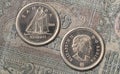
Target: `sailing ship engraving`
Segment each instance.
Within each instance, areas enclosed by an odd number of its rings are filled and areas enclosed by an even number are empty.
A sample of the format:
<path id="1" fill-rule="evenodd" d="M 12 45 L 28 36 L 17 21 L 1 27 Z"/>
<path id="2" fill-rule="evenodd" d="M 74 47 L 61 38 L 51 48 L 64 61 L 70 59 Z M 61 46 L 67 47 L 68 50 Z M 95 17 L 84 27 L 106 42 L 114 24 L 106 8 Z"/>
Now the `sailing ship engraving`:
<path id="1" fill-rule="evenodd" d="M 56 37 L 58 33 L 60 28 L 60 24 L 59 17 L 56 10 L 48 4 L 44 3 L 36 2 L 32 3 L 31 3 L 23 7 L 18 14 L 18 15 L 16 19 L 16 28 L 18 33 L 22 39 L 30 44 L 37 45 L 43 45 L 51 41 Z"/>
<path id="2" fill-rule="evenodd" d="M 26 29 L 27 34 L 28 33 L 37 34 L 48 34 L 49 30 L 49 15 L 47 14 L 48 10 L 46 8 L 45 11 L 43 7 L 39 7 L 36 11 L 36 12 L 33 18 L 30 23 Z"/>

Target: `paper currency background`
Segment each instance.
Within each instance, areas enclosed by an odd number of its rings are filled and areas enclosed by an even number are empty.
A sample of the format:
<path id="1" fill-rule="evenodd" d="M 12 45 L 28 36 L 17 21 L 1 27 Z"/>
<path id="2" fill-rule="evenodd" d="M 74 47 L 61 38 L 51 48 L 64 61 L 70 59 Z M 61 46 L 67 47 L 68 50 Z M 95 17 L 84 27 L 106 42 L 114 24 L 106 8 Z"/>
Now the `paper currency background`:
<path id="1" fill-rule="evenodd" d="M 120 44 L 119 23 L 120 5 L 120 0 L 0 0 L 0 74 L 120 74 Z M 27 4 L 32 2 L 46 2 L 55 8 L 58 12 L 60 17 L 61 23 L 61 28 L 58 37 L 52 42 L 47 45 L 40 47 L 35 47 L 28 44 L 23 41 L 18 35 L 16 31 L 15 25 L 16 17 L 21 8 L 25 6 Z M 76 27 L 88 27 L 92 28 L 98 32 L 103 38 L 105 45 L 105 54 L 103 59 L 99 65 L 91 70 L 82 72 L 74 70 L 67 66 L 63 61 L 60 55 L 60 44 L 63 37 L 68 31 Z"/>

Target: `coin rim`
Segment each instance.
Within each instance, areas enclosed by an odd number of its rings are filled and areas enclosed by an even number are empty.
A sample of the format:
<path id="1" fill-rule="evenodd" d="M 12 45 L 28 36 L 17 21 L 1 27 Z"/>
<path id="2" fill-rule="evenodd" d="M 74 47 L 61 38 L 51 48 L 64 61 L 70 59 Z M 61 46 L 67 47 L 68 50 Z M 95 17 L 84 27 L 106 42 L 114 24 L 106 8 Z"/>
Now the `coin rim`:
<path id="1" fill-rule="evenodd" d="M 34 3 L 30 3 L 24 6 L 19 12 L 16 19 L 16 29 L 18 33 L 22 40 L 30 44 L 35 45 L 44 45 L 52 41 L 53 40 L 54 40 L 58 33 L 60 29 L 60 23 L 59 16 L 55 8 L 54 8 L 50 5 L 49 5 L 46 3 L 36 2 L 32 2 Z M 31 5 L 34 5 L 32 4 L 37 4 L 41 5 L 41 4 L 46 6 L 50 8 L 51 12 L 52 11 L 56 18 L 57 23 L 56 26 L 57 26 L 55 32 L 52 36 L 53 37 L 50 37 L 47 41 L 41 42 L 36 43 L 36 42 L 31 41 L 24 37 L 22 33 L 21 34 L 20 29 L 18 25 L 21 25 L 18 23 L 19 19 L 19 18 L 23 10 L 27 7 Z"/>
<path id="2" fill-rule="evenodd" d="M 63 59 L 66 64 L 72 68 L 77 70 L 81 70 L 80 71 L 92 69 L 94 67 L 98 64 L 99 64 L 99 63 L 102 59 L 104 55 L 105 50 L 104 47 L 105 49 L 104 43 L 102 38 L 95 30 L 85 27 L 77 27 L 79 28 L 75 28 L 66 33 L 62 40 L 61 45 L 60 52 Z M 79 67 L 76 66 L 70 63 L 65 57 L 63 52 L 63 48 L 61 47 L 63 47 L 63 43 L 65 39 L 68 35 L 70 33 L 78 29 L 85 29 L 91 32 L 97 36 L 100 41 L 101 47 L 101 52 L 100 56 L 95 63 L 94 63 L 89 66 L 83 68 Z"/>

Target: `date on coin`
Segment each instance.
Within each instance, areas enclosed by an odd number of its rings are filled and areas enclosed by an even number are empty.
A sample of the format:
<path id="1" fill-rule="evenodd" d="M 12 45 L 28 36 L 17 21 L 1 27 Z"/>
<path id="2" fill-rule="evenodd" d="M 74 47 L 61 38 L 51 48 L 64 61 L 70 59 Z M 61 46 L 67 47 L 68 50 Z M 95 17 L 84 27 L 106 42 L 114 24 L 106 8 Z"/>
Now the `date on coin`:
<path id="1" fill-rule="evenodd" d="M 74 29 L 67 33 L 64 37 L 61 44 L 61 55 L 66 64 L 72 68 L 78 70 L 88 70 L 94 67 L 101 61 L 104 54 L 104 44 L 102 39 L 99 34 L 95 31 L 91 29 L 87 28 L 77 28 L 75 29 Z"/>
<path id="2" fill-rule="evenodd" d="M 56 11 L 53 7 L 48 4 L 37 2 L 33 2 L 35 3 L 31 3 L 23 7 L 18 14 L 16 20 L 16 28 L 19 35 L 24 41 L 30 44 L 35 45 L 43 45 L 48 43 L 54 39 L 59 31 L 60 26 L 59 19 L 58 15 Z"/>

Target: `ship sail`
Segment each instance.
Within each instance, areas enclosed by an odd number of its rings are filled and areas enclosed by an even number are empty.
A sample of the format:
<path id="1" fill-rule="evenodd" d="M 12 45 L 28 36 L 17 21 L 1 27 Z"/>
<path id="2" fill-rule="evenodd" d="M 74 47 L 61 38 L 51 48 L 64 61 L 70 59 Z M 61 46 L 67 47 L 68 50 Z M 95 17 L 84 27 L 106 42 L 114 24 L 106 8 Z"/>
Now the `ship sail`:
<path id="1" fill-rule="evenodd" d="M 36 12 L 33 18 L 30 23 L 26 29 L 26 32 L 29 33 L 34 33 L 41 34 L 45 34 L 49 32 L 48 24 L 49 22 L 49 18 L 47 13 L 46 15 L 46 12 L 42 9 L 44 8 L 39 7 L 36 11 Z"/>

